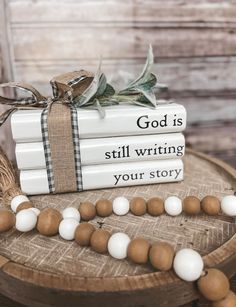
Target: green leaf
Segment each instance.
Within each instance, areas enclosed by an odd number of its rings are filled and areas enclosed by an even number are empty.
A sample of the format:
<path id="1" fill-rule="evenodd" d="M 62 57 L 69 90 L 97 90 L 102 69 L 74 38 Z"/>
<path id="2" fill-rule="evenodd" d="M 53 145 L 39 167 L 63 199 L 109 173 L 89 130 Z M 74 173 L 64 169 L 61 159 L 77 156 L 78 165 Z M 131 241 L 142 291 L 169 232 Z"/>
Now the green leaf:
<path id="1" fill-rule="evenodd" d="M 141 88 L 143 90 L 149 90 L 153 88 L 156 84 L 157 80 L 156 76 L 152 73 L 151 74 L 151 69 L 154 61 L 152 49 L 151 45 L 150 44 L 147 57 L 145 65 L 141 74 L 135 80 L 128 84 L 128 86 L 123 90 L 118 93 L 121 94 L 121 95 L 127 93 L 127 89 L 128 90 L 136 88 L 135 89 Z"/>
<path id="2" fill-rule="evenodd" d="M 146 62 L 143 69 L 141 73 L 134 81 L 130 82 L 126 88 L 117 93 L 115 91 L 113 87 L 109 83 L 108 85 L 106 77 L 101 71 L 101 63 L 100 61 L 99 66 L 92 82 L 84 92 L 83 94 L 75 99 L 76 105 L 78 107 L 84 107 L 90 109 L 97 109 L 102 118 L 105 117 L 105 111 L 103 107 L 121 103 L 122 104 L 135 104 L 146 107 L 156 108 L 157 102 L 154 92 L 154 90 L 158 91 L 165 90 L 166 86 L 157 82 L 157 78 L 151 71 L 154 59 L 153 56 L 152 48 L 153 47 L 149 46 Z"/>
<path id="3" fill-rule="evenodd" d="M 115 90 L 114 89 L 111 85 L 107 83 L 106 86 L 105 91 L 104 91 L 102 96 L 109 97 L 114 95 L 115 94 Z"/>
<path id="4" fill-rule="evenodd" d="M 105 117 L 105 111 L 103 107 L 101 105 L 98 99 L 96 97 L 95 102 L 95 104 L 98 111 L 102 119 L 103 118 Z"/>
<path id="5" fill-rule="evenodd" d="M 147 77 L 146 81 L 141 84 L 138 84 L 136 87 L 136 88 L 149 91 L 149 90 L 153 89 L 156 85 L 157 80 L 156 76 L 152 73 L 150 73 Z"/>
<path id="6" fill-rule="evenodd" d="M 75 100 L 76 104 L 75 105 L 79 107 L 80 107 L 86 104 L 94 97 L 97 92 L 99 87 L 99 83 L 101 82 L 102 86 L 104 81 L 104 80 L 103 76 L 102 78 L 101 77 L 102 75 L 101 70 L 101 62 L 100 60 L 98 68 L 93 80 L 89 86 L 84 92 L 82 95 L 78 96 Z M 100 78 L 101 78 L 101 81 L 100 80 Z"/>
<path id="7" fill-rule="evenodd" d="M 147 58 L 145 65 L 141 74 L 124 89 L 117 94 L 126 96 L 133 95 L 137 95 L 137 102 L 133 103 L 144 105 L 149 105 L 155 108 L 156 104 L 156 98 L 154 94 L 154 89 L 157 83 L 157 79 L 155 75 L 151 71 L 152 66 L 154 61 L 153 55 L 152 48 L 150 45 L 149 48 Z"/>
<path id="8" fill-rule="evenodd" d="M 142 72 L 138 78 L 137 78 L 129 84 L 128 83 L 128 88 L 135 87 L 136 87 L 141 84 L 146 83 L 149 78 L 150 71 L 154 62 L 154 60 L 152 47 L 150 44 L 147 57 L 145 65 Z"/>
<path id="9" fill-rule="evenodd" d="M 95 98 L 99 98 L 99 100 L 103 97 L 110 97 L 114 95 L 115 94 L 115 90 L 114 89 L 111 85 L 107 84 L 107 80 L 105 74 L 101 72 L 101 62 L 100 62 L 96 73 L 93 79 L 93 80 L 87 89 L 79 96 L 75 98 L 75 106 L 79 107 L 84 106 L 91 106 L 95 104 L 96 105 L 98 104 L 97 99 L 95 102 Z M 111 103 L 109 104 L 113 104 L 115 103 Z"/>
<path id="10" fill-rule="evenodd" d="M 142 94 L 138 99 L 139 102 L 142 102 L 147 104 L 150 105 L 150 106 L 155 108 L 156 106 L 156 99 L 155 94 L 151 91 L 141 91 L 140 89 L 140 91 Z"/>
<path id="11" fill-rule="evenodd" d="M 107 85 L 106 76 L 105 77 L 104 73 L 101 73 L 98 84 L 97 92 L 95 94 L 96 97 L 102 96 L 105 90 Z"/>

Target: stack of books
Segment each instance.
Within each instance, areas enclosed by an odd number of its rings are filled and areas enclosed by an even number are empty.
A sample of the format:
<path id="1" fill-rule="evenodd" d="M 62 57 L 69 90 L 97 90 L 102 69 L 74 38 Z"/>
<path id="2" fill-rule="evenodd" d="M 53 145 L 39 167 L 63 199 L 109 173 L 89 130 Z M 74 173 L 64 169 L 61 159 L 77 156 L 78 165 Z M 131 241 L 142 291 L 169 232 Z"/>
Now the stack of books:
<path id="1" fill-rule="evenodd" d="M 126 105 L 109 106 L 105 108 L 106 116 L 102 119 L 96 110 L 78 109 L 78 123 L 79 127 L 82 177 L 84 190 L 126 186 L 167 182 L 174 182 L 183 180 L 183 163 L 181 159 L 185 151 L 185 140 L 182 132 L 186 126 L 186 111 L 183 106 L 175 103 L 164 103 L 159 105 L 154 109 L 140 106 Z M 13 137 L 16 143 L 16 158 L 18 167 L 20 171 L 20 182 L 22 190 L 29 195 L 49 193 L 46 166 L 41 128 L 41 109 L 37 110 L 19 110 L 12 115 L 11 124 Z"/>

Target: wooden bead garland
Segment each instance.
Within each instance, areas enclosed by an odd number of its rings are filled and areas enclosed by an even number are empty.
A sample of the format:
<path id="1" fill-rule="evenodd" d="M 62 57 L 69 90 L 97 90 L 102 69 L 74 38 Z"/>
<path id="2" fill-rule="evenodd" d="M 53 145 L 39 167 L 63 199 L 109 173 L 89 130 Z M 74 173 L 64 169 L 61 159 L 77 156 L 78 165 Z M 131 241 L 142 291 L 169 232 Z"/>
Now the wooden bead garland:
<path id="1" fill-rule="evenodd" d="M 130 208 L 130 205 L 128 199 L 122 196 L 120 197 L 116 197 L 113 201 L 112 205 L 113 211 L 115 214 L 120 216 L 125 215 L 129 212 Z"/>
<path id="2" fill-rule="evenodd" d="M 186 214 L 190 215 L 194 215 L 199 214 L 201 210 L 201 206 L 200 201 L 197 197 L 193 196 L 187 196 L 183 201 L 183 210 Z"/>
<path id="3" fill-rule="evenodd" d="M 31 202 L 30 201 L 26 201 L 24 202 L 23 202 L 19 205 L 18 205 L 16 209 L 16 213 L 17 213 L 22 210 L 30 208 L 33 208 L 33 206 Z"/>
<path id="4" fill-rule="evenodd" d="M 151 263 L 153 267 L 159 270 L 163 271 L 167 271 L 171 269 L 172 267 L 174 256 L 174 251 L 173 247 L 169 244 L 165 242 L 158 242 L 160 243 L 155 243 L 151 246 L 149 254 L 150 263 Z"/>
<path id="5" fill-rule="evenodd" d="M 84 202 L 80 204 L 79 209 L 79 210 L 81 217 L 82 220 L 87 221 L 92 220 L 96 215 L 96 209 L 94 205 L 90 202 Z"/>
<path id="6" fill-rule="evenodd" d="M 200 277 L 197 282 L 198 288 L 202 295 L 206 298 L 211 301 L 217 301 L 221 300 L 226 297 L 229 292 L 230 288 L 229 281 L 228 279 L 223 272 L 217 269 L 213 268 L 209 269 L 206 269 L 203 276 Z"/>
<path id="7" fill-rule="evenodd" d="M 79 223 L 80 221 L 80 214 L 78 210 L 76 208 L 72 207 L 68 207 L 66 208 L 62 211 L 62 215 L 63 219 L 68 218 L 72 218 L 78 221 Z"/>
<path id="8" fill-rule="evenodd" d="M 11 229 L 15 224 L 15 216 L 12 211 L 2 209 L 4 210 L 0 210 L 0 233 L 5 232 Z"/>
<path id="9" fill-rule="evenodd" d="M 227 215 L 232 217 L 236 216 L 236 199 L 235 195 L 226 195 L 228 196 L 224 196 L 221 202 L 221 209 L 223 213 Z"/>
<path id="10" fill-rule="evenodd" d="M 157 197 L 155 197 L 150 199 L 149 199 L 147 203 L 147 211 L 150 215 L 154 216 L 158 216 L 164 213 L 164 204 L 163 200 Z"/>
<path id="11" fill-rule="evenodd" d="M 217 301 L 214 301 L 212 305 L 214 307 L 235 307 L 236 305 L 236 296 L 234 292 L 230 291 L 229 292 L 226 297 L 221 300 Z"/>
<path id="12" fill-rule="evenodd" d="M 79 224 L 78 220 L 73 218 L 65 218 L 60 222 L 59 229 L 59 233 L 62 238 L 66 240 L 74 240 L 75 236 L 75 232 L 77 227 Z"/>
<path id="13" fill-rule="evenodd" d="M 211 196 L 206 196 L 202 199 L 201 204 L 202 209 L 206 214 L 211 215 L 215 215 L 219 214 L 220 210 L 220 203 L 218 199 L 214 196 L 213 196 L 209 195 Z"/>
<path id="14" fill-rule="evenodd" d="M 47 236 L 52 236 L 57 234 L 58 233 L 59 225 L 62 219 L 62 215 L 61 214 L 58 210 L 50 208 L 47 208 L 42 210 L 38 217 L 37 226 L 37 230 L 38 230 L 40 234 Z"/>
<path id="15" fill-rule="evenodd" d="M 135 215 L 140 216 L 145 214 L 147 210 L 147 207 L 146 202 L 143 198 L 139 197 L 136 197 L 132 199 L 130 203 L 130 211 Z"/>
<path id="16" fill-rule="evenodd" d="M 37 230 L 42 234 L 47 236 L 57 234 L 60 227 L 64 222 L 69 230 L 64 236 L 59 230 L 62 237 L 67 240 L 75 239 L 78 244 L 82 246 L 90 246 L 95 251 L 99 253 L 108 253 L 113 257 L 119 259 L 123 259 L 127 257 L 135 263 L 144 264 L 149 260 L 153 267 L 159 270 L 164 271 L 169 270 L 173 267 L 177 275 L 181 278 L 187 281 L 197 281 L 198 288 L 203 296 L 213 302 L 213 307 L 234 307 L 236 303 L 236 295 L 230 289 L 229 281 L 225 274 L 219 270 L 212 268 L 204 270 L 201 256 L 195 251 L 188 248 L 182 249 L 175 254 L 172 246 L 165 242 L 152 243 L 152 245 L 143 238 L 137 238 L 132 240 L 124 233 L 116 233 L 111 235 L 107 230 L 101 229 L 97 229 L 91 224 L 86 222 L 79 224 L 80 214 L 76 209 L 64 211 L 64 219 L 59 211 L 49 208 L 44 209 L 39 213 L 38 209 L 32 207 L 31 203 L 20 195 L 11 207 L 18 212 L 16 216 L 16 221 L 14 214 L 8 210 L 0 210 L 0 232 L 10 230 L 16 222 L 16 228 L 21 232 L 29 231 L 34 228 L 37 221 Z M 230 201 L 226 198 L 221 204 L 217 198 L 213 196 L 205 196 L 201 202 L 201 207 L 204 212 L 210 215 L 219 214 L 221 205 L 223 213 L 229 212 L 229 216 L 236 216 L 235 208 L 231 205 L 236 203 L 236 196 L 230 195 Z M 159 198 L 152 198 L 146 203 L 144 199 L 138 197 L 130 202 L 130 209 L 132 214 L 139 215 L 144 214 L 145 209 L 150 215 L 157 216 L 164 212 L 164 202 Z M 106 199 L 97 201 L 96 206 L 90 203 L 84 203 L 83 207 L 81 211 L 87 213 L 80 216 L 84 220 L 94 219 L 96 213 L 101 217 L 109 216 L 112 212 L 112 203 Z M 185 198 L 182 205 L 180 205 L 180 200 L 176 197 L 169 198 L 175 205 L 178 212 L 183 209 L 186 214 L 197 215 L 200 211 L 200 202 L 195 196 L 190 196 Z M 95 209 L 92 213 L 88 213 L 91 208 Z M 175 215 L 170 209 L 169 215 Z M 28 224 L 24 225 L 25 220 Z"/>
<path id="17" fill-rule="evenodd" d="M 108 251 L 107 247 L 108 243 L 108 241 L 111 235 L 110 234 L 108 231 L 102 229 L 98 229 L 93 232 L 90 240 L 91 248 L 95 251 L 103 254 L 107 252 Z"/>
<path id="18" fill-rule="evenodd" d="M 85 222 L 83 223 L 82 223 L 76 228 L 75 235 L 75 240 L 79 245 L 84 246 L 89 246 L 90 244 L 90 240 L 92 235 L 95 230 L 95 228 L 92 224 Z"/>
<path id="19" fill-rule="evenodd" d="M 11 199 L 11 201 L 10 205 L 13 212 L 16 212 L 18 206 L 23 203 L 25 202 L 29 202 L 29 200 L 27 196 L 23 195 L 17 195 Z"/>
<path id="20" fill-rule="evenodd" d="M 111 256 L 116 259 L 125 259 L 127 256 L 128 247 L 130 242 L 130 239 L 127 234 L 121 232 L 117 232 L 117 233 L 111 235 L 108 242 L 108 251 Z"/>
<path id="21" fill-rule="evenodd" d="M 150 243 L 146 240 L 142 238 L 135 238 L 129 243 L 127 253 L 128 258 L 135 263 L 139 264 L 143 264 L 147 263 L 148 259 L 148 256 L 150 247 Z"/>
<path id="22" fill-rule="evenodd" d="M 177 276 L 186 281 L 192 282 L 198 280 L 202 273 L 204 265 L 203 261 L 199 253 L 189 248 L 183 248 L 176 253 L 173 263 L 173 267 L 175 272 Z"/>
<path id="23" fill-rule="evenodd" d="M 180 199 L 176 196 L 170 196 L 165 200 L 164 205 L 165 211 L 166 211 L 168 215 L 175 216 L 181 214 L 182 210 L 182 203 Z"/>
<path id="24" fill-rule="evenodd" d="M 32 210 L 28 209 L 23 209 L 16 214 L 16 221 L 15 226 L 18 231 L 23 232 L 28 232 L 34 229 L 37 223 L 37 216 Z"/>
<path id="25" fill-rule="evenodd" d="M 111 215 L 112 213 L 112 202 L 110 200 L 106 199 L 101 199 L 96 202 L 96 211 L 98 216 L 102 217 L 106 217 Z"/>

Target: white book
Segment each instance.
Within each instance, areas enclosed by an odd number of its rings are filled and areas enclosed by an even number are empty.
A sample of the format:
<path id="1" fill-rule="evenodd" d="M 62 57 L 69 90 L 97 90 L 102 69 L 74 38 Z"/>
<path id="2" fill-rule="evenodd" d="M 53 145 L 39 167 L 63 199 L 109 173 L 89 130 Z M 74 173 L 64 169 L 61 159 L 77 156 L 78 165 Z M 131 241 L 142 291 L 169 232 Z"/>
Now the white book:
<path id="1" fill-rule="evenodd" d="M 97 110 L 78 109 L 78 122 L 80 139 L 87 138 L 92 138 L 118 136 L 156 134 L 174 132 L 180 132 L 184 130 L 186 126 L 186 111 L 183 106 L 175 103 L 167 103 L 165 104 L 159 104 L 155 109 L 151 108 L 132 105 L 120 105 L 105 107 L 106 114 L 105 118 L 101 118 Z M 42 141 L 41 122 L 41 117 L 42 109 L 36 110 L 19 110 L 14 113 L 11 118 L 11 125 L 13 137 L 16 142 L 38 142 Z"/>
<path id="2" fill-rule="evenodd" d="M 168 133 L 170 134 L 147 135 L 119 137 L 90 139 L 84 139 L 80 140 L 81 165 L 105 164 L 112 163 L 143 161 L 179 158 L 183 156 L 185 151 L 185 140 L 183 134 L 179 133 Z M 32 143 L 16 143 L 16 158 L 18 169 L 24 170 L 27 169 L 39 169 L 46 168 L 45 158 L 43 144 L 42 142 L 36 142 Z"/>
<path id="3" fill-rule="evenodd" d="M 183 163 L 181 159 L 170 159 L 168 160 L 150 161 L 126 163 L 109 164 L 99 165 L 82 166 L 82 171 L 83 189 L 86 190 L 127 186 L 168 182 L 175 182 L 183 180 Z M 20 182 L 22 191 L 29 195 L 48 194 L 49 190 L 46 169 L 36 170 L 24 170 L 20 172 Z"/>

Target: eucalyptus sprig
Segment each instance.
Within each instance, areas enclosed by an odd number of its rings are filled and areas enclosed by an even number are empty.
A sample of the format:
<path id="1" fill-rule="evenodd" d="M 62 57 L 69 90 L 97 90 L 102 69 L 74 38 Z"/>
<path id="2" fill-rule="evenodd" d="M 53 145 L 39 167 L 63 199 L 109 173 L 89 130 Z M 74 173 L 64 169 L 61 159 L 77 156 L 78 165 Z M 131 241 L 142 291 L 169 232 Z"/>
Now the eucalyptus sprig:
<path id="1" fill-rule="evenodd" d="M 139 105 L 146 106 L 148 105 L 152 107 L 156 107 L 156 98 L 154 93 L 154 89 L 156 85 L 157 81 L 156 77 L 151 71 L 154 60 L 153 53 L 151 45 L 150 44 L 147 57 L 145 65 L 142 72 L 134 81 L 130 82 L 126 88 L 122 90 L 117 94 L 120 96 L 129 97 L 131 100 L 131 102 Z"/>
<path id="2" fill-rule="evenodd" d="M 154 89 L 158 88 L 161 89 L 165 87 L 165 85 L 157 84 L 157 79 L 154 73 L 151 72 L 154 61 L 152 47 L 150 44 L 145 65 L 140 75 L 134 80 L 127 85 L 123 90 L 116 92 L 112 85 L 108 84 L 106 77 L 101 71 L 101 60 L 96 73 L 92 81 L 82 95 L 75 97 L 74 102 L 75 107 L 84 107 L 88 108 L 97 109 L 102 117 L 105 117 L 105 112 L 103 108 L 104 106 L 108 106 L 116 104 L 133 104 L 155 108 L 157 103 L 155 94 Z"/>

